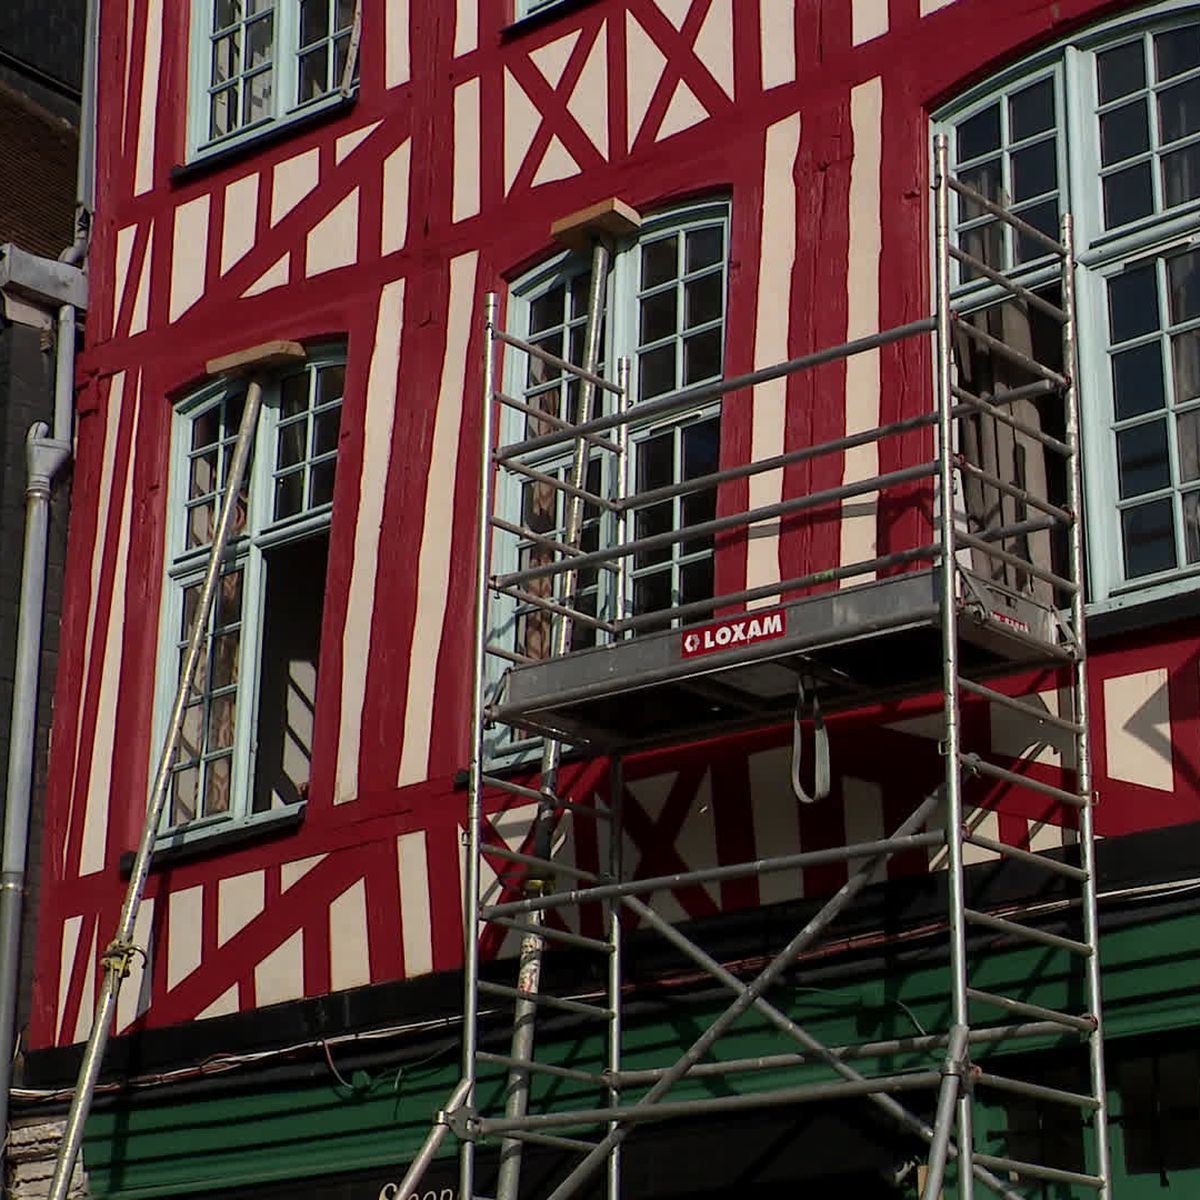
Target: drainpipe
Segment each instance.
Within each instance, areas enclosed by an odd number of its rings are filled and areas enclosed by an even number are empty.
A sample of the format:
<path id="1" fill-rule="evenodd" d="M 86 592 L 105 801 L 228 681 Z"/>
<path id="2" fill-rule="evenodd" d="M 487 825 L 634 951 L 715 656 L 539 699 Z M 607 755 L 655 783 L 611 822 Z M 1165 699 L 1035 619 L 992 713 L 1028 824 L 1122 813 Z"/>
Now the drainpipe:
<path id="1" fill-rule="evenodd" d="M 40 421 L 31 425 L 26 442 L 26 511 L 3 833 L 0 849 L 0 1137 L 7 1146 L 9 1102 L 17 1037 L 15 1028 L 20 949 L 36 739 L 37 700 L 44 619 L 44 596 L 53 480 L 71 458 L 77 316 L 75 307 L 65 303 L 57 309 L 52 426 Z M 94 199 L 94 139 L 97 41 L 101 0 L 89 0 L 86 7 L 74 242 L 59 257 L 65 263 L 78 266 L 84 262 L 89 247 Z"/>

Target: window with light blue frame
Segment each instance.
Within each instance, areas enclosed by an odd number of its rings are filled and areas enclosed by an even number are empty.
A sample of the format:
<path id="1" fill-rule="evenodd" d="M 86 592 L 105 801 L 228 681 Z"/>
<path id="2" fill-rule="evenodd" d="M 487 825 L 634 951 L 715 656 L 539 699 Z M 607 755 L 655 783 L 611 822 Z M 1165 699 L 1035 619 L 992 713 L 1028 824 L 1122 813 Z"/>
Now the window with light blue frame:
<path id="1" fill-rule="evenodd" d="M 342 99 L 354 22 L 355 0 L 193 0 L 191 38 L 191 96 L 189 126 L 189 150 L 194 155 L 222 148 Z"/>
<path id="2" fill-rule="evenodd" d="M 177 842 L 239 822 L 270 820 L 307 797 L 315 711 L 316 682 L 344 375 L 344 355 L 339 347 L 313 351 L 302 367 L 282 373 L 266 387 L 250 465 L 238 499 L 232 535 L 200 661 L 188 700 L 164 818 L 163 839 Z M 159 727 L 164 729 L 195 612 L 244 403 L 243 387 L 221 383 L 179 403 L 173 415 L 172 452 L 160 662 L 176 664 L 158 679 Z"/>
<path id="3" fill-rule="evenodd" d="M 519 20 L 562 5 L 566 0 L 516 0 L 514 18 Z"/>
<path id="4" fill-rule="evenodd" d="M 1200 584 L 1200 4 L 1174 1 L 1131 13 L 1077 34 L 980 86 L 938 116 L 937 126 L 949 135 L 952 166 L 968 184 L 1011 207 L 1036 228 L 1056 236 L 1062 213 L 1072 212 L 1078 260 L 1078 337 L 1090 600 L 1097 611 L 1156 599 Z M 992 267 L 1018 270 L 1024 282 L 1056 299 L 1056 282 L 1038 247 L 963 200 L 951 214 L 962 247 Z M 961 300 L 988 285 L 960 266 L 954 285 Z M 1039 336 L 1032 313 L 1027 336 Z"/>

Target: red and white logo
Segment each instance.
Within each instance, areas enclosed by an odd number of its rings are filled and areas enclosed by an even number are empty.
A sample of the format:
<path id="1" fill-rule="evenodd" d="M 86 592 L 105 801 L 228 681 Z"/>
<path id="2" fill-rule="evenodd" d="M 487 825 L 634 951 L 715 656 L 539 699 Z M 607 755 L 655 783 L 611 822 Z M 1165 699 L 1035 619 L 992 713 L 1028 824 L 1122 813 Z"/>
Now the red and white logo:
<path id="1" fill-rule="evenodd" d="M 777 610 L 772 612 L 743 616 L 688 630 L 681 635 L 681 656 L 687 658 L 718 652 L 782 637 L 786 634 L 786 610 Z"/>

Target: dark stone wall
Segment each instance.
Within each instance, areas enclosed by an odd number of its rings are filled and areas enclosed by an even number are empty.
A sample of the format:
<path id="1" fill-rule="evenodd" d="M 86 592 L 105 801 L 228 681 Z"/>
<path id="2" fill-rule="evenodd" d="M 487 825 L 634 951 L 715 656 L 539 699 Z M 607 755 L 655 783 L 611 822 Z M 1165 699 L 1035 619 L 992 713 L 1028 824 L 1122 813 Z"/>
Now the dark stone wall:
<path id="1" fill-rule="evenodd" d="M 86 0 L 4 0 L 0 5 L 0 51 L 27 64 L 38 72 L 48 75 L 77 92 L 80 88 L 82 68 L 82 42 Z"/>

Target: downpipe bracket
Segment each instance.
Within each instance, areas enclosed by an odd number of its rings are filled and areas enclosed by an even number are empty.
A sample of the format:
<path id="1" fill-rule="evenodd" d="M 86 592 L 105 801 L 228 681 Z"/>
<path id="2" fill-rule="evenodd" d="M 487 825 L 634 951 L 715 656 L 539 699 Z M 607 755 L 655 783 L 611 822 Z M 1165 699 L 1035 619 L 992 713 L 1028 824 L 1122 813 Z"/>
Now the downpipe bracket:
<path id="1" fill-rule="evenodd" d="M 50 427 L 47 423 L 39 421 L 31 425 L 26 438 L 26 467 L 27 473 L 26 496 L 48 497 L 54 478 L 71 457 L 73 448 L 70 442 L 52 438 Z"/>

